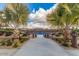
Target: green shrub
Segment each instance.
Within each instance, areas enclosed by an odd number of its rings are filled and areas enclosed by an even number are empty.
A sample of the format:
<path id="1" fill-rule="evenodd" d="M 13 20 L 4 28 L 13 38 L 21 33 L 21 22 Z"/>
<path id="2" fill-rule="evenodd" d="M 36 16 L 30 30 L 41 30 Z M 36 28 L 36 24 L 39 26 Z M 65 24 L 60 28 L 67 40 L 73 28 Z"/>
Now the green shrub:
<path id="1" fill-rule="evenodd" d="M 19 39 L 21 43 L 22 43 L 27 40 L 29 39 L 26 37 L 22 37 Z"/>
<path id="2" fill-rule="evenodd" d="M 62 45 L 66 47 L 70 47 L 71 45 L 71 43 L 69 42 L 64 42 Z"/>
<path id="3" fill-rule="evenodd" d="M 1 32 L 13 32 L 13 29 L 0 29 Z"/>
<path id="4" fill-rule="evenodd" d="M 5 45 L 5 41 L 3 39 L 1 42 L 1 46 L 4 46 Z"/>
<path id="5" fill-rule="evenodd" d="M 13 44 L 13 48 L 16 48 L 20 46 L 20 42 L 17 38 L 17 40 L 15 40 Z"/>
<path id="6" fill-rule="evenodd" d="M 19 45 L 18 46 L 17 42 L 12 46 L 15 48 L 17 48 Z"/>
<path id="7" fill-rule="evenodd" d="M 9 46 L 13 45 L 12 44 L 12 41 L 10 39 L 6 41 L 6 45 Z"/>

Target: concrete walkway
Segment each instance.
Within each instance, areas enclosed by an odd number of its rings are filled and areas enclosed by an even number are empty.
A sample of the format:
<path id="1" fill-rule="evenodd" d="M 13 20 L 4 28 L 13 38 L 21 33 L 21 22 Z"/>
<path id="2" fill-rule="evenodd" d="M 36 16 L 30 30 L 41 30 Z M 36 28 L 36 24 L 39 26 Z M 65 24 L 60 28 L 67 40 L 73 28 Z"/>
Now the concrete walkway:
<path id="1" fill-rule="evenodd" d="M 49 39 L 47 39 L 43 37 L 40 35 L 36 38 L 35 39 L 31 39 L 22 46 L 14 55 L 17 56 L 65 56 L 69 54 L 67 53 L 66 52 L 66 51 L 55 42 L 53 40 Z"/>

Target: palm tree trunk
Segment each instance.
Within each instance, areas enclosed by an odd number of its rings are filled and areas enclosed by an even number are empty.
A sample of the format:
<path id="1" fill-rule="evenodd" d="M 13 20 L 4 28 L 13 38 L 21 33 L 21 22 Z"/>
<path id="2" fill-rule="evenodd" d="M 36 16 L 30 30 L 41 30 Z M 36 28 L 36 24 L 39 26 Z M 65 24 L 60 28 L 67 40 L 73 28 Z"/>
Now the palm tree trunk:
<path id="1" fill-rule="evenodd" d="M 69 36 L 70 35 L 69 30 L 69 26 L 66 26 L 63 31 L 64 37 L 64 41 L 65 43 L 70 41 L 68 40 L 70 39 Z"/>

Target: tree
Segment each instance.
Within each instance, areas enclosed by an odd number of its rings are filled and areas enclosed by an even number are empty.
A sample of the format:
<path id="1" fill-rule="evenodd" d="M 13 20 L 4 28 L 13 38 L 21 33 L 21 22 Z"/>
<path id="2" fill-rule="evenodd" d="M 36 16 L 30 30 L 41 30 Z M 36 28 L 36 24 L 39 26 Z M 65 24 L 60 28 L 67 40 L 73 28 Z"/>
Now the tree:
<path id="1" fill-rule="evenodd" d="M 16 27 L 18 26 L 16 25 L 22 25 L 26 23 L 28 19 L 28 10 L 26 6 L 26 5 L 19 3 L 12 3 L 14 4 L 10 3 L 12 4 L 7 4 L 7 6 L 4 11 L 5 11 L 6 18 L 5 22 L 6 20 L 9 24 L 9 22 L 14 23 L 14 26 L 16 24 L 15 28 Z M 9 6 L 10 6 L 10 7 L 9 8 Z"/>
<path id="2" fill-rule="evenodd" d="M 65 28 L 69 26 L 69 27 L 73 25 L 77 24 L 77 23 L 79 16 L 79 10 L 78 12 L 79 8 L 79 6 L 78 8 L 79 4 L 70 4 L 64 3 L 66 4 L 62 3 L 58 5 L 55 11 L 54 11 L 50 14 L 49 14 L 47 18 L 48 22 L 51 22 L 52 25 L 61 26 L 61 27 L 65 27 Z"/>
<path id="3" fill-rule="evenodd" d="M 11 15 L 12 11 L 7 8 L 5 8 L 4 13 L 6 18 L 2 20 L 4 21 L 3 22 L 7 25 L 9 25 L 9 22 L 12 21 L 12 13 Z"/>
<path id="4" fill-rule="evenodd" d="M 52 13 L 51 14 L 48 14 L 47 19 L 49 23 L 53 25 L 58 26 L 58 28 L 57 29 L 61 28 L 61 29 L 65 29 L 65 30 L 63 30 L 65 35 L 66 34 L 66 35 L 63 36 L 65 37 L 65 39 L 69 39 L 67 38 L 71 34 L 69 32 L 70 27 L 76 26 L 74 26 L 78 24 L 78 20 L 79 20 L 79 4 L 77 4 L 77 3 L 75 4 L 75 3 L 70 4 L 70 3 L 61 3 L 57 6 L 57 8 L 55 9 L 55 11 L 52 11 Z M 66 33 L 68 33 L 67 35 Z M 69 35 L 68 35 L 69 34 Z"/>
<path id="5" fill-rule="evenodd" d="M 4 13 L 3 11 L 0 11 L 0 29 L 2 27 L 4 23 L 3 22 L 4 18 L 5 20 Z"/>

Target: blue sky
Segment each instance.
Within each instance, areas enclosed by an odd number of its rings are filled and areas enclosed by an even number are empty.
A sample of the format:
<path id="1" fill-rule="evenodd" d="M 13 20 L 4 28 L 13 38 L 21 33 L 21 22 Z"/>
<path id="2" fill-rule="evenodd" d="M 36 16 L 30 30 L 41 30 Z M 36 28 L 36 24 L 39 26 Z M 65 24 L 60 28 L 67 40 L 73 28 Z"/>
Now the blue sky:
<path id="1" fill-rule="evenodd" d="M 0 11 L 4 9 L 5 8 L 5 4 L 4 3 L 0 3 Z"/>
<path id="2" fill-rule="evenodd" d="M 27 6 L 30 12 L 32 12 L 33 8 L 35 11 L 38 10 L 40 8 L 44 8 L 46 10 L 50 8 L 55 4 L 53 3 L 28 3 Z M 0 10 L 3 10 L 5 8 L 5 4 L 4 3 L 0 3 Z"/>
<path id="3" fill-rule="evenodd" d="M 32 12 L 34 8 L 35 11 L 39 9 L 40 8 L 44 8 L 46 10 L 50 8 L 55 4 L 53 3 L 28 3 L 27 6 L 30 12 Z"/>

